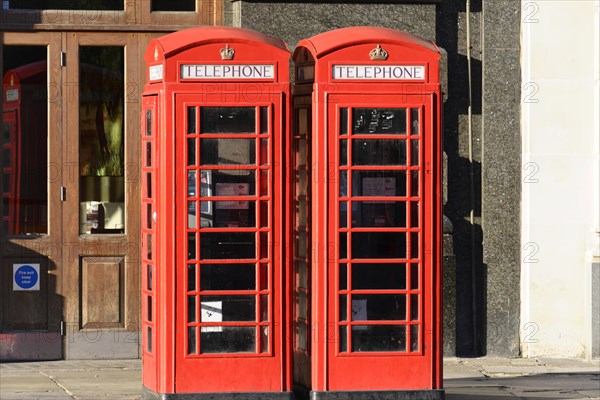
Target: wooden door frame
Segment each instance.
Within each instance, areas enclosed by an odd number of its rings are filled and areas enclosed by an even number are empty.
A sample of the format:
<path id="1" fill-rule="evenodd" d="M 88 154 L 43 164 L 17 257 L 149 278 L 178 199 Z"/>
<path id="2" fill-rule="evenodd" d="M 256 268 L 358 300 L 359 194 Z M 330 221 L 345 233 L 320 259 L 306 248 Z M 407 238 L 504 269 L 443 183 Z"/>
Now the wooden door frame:
<path id="1" fill-rule="evenodd" d="M 24 331 L 0 333 L 0 358 L 5 360 L 34 359 L 62 359 L 62 341 L 60 337 L 61 327 L 64 271 L 62 265 L 62 210 L 60 197 L 62 173 L 62 142 L 61 89 L 63 82 L 63 72 L 59 62 L 62 49 L 61 32 L 37 32 L 33 33 L 11 32 L 0 32 L 0 71 L 2 71 L 2 46 L 7 45 L 24 45 L 47 46 L 48 84 L 48 174 L 47 178 L 48 202 L 48 229 L 47 234 L 4 237 L 0 240 L 0 264 L 4 264 L 5 260 L 13 258 L 17 259 L 48 258 L 48 279 L 50 283 L 48 291 L 48 330 L 41 332 L 30 332 Z M 2 101 L 0 101 L 0 115 L 3 114 Z M 8 343 L 7 348 L 2 345 Z"/>

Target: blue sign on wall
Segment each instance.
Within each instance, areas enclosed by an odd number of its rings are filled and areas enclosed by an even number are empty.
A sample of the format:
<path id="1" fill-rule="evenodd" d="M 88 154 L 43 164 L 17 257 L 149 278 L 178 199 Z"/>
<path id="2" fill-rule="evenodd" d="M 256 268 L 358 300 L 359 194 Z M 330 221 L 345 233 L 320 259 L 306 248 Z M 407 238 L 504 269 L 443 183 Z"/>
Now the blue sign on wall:
<path id="1" fill-rule="evenodd" d="M 40 290 L 40 264 L 13 264 L 13 291 L 36 291 Z"/>

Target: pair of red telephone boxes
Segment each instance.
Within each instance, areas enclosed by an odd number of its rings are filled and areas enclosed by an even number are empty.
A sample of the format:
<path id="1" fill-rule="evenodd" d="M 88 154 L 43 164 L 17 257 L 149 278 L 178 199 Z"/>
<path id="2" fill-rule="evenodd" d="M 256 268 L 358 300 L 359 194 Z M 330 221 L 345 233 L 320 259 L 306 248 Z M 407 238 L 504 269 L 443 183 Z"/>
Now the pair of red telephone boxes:
<path id="1" fill-rule="evenodd" d="M 285 399 L 310 395 L 312 399 L 443 399 L 441 345 L 441 93 L 439 77 L 440 50 L 432 43 L 396 30 L 370 27 L 343 28 L 300 41 L 292 56 L 295 80 L 290 79 L 290 51 L 284 42 L 253 31 L 224 27 L 204 27 L 177 32 L 152 41 L 146 52 L 147 71 L 142 113 L 142 316 L 144 399 Z"/>

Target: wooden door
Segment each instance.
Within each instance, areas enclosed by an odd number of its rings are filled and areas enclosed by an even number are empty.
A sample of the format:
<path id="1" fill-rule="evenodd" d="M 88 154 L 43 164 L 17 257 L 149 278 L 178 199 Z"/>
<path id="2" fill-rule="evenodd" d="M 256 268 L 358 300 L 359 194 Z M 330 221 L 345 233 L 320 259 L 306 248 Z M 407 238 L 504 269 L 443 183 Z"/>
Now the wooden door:
<path id="1" fill-rule="evenodd" d="M 60 33 L 4 33 L 0 34 L 0 69 L 7 78 L 3 88 L 0 108 L 2 119 L 2 129 L 0 161 L 2 174 L 0 213 L 2 217 L 0 241 L 0 360 L 60 359 L 62 355 L 62 339 L 60 335 L 62 314 L 62 300 L 61 283 L 64 276 L 62 265 L 62 211 L 60 198 L 62 173 L 61 134 L 62 130 L 61 103 L 53 100 L 59 98 L 63 77 L 60 65 L 61 37 Z"/>
<path id="2" fill-rule="evenodd" d="M 67 32 L 64 38 L 66 53 L 66 80 L 77 84 L 66 86 L 62 118 L 65 122 L 63 154 L 63 183 L 65 194 L 63 219 L 64 235 L 63 264 L 66 272 L 64 280 L 65 294 L 65 319 L 67 327 L 66 358 L 127 358 L 139 356 L 139 177 L 140 173 L 139 156 L 139 56 L 136 35 L 128 33 L 91 33 Z"/>

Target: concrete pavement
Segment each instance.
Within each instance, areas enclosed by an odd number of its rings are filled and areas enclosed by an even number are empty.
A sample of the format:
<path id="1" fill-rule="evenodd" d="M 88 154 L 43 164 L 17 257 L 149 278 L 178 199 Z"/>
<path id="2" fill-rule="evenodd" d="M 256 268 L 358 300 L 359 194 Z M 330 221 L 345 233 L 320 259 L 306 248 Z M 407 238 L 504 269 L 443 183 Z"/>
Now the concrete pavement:
<path id="1" fill-rule="evenodd" d="M 445 358 L 444 363 L 444 380 L 447 400 L 562 399 L 600 399 L 600 363 L 581 360 L 565 359 L 514 359 L 485 357 L 468 359 L 460 358 Z M 129 400 L 140 399 L 141 379 L 141 364 L 139 360 L 79 360 L 71 361 L 0 363 L 0 400 L 46 400 L 67 399 L 90 400 Z"/>

